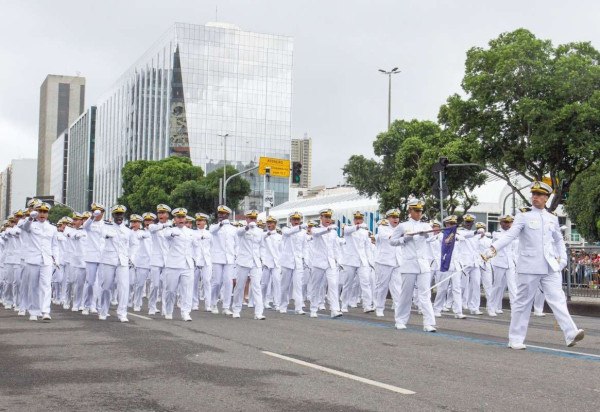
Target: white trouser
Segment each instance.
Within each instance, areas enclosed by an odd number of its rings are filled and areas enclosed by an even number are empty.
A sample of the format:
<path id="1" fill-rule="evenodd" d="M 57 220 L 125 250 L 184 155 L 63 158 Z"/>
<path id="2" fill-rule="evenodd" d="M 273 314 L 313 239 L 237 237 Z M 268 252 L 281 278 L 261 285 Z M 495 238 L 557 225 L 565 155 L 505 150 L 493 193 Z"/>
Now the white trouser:
<path id="1" fill-rule="evenodd" d="M 523 343 L 526 336 L 531 310 L 537 288 L 541 288 L 548 304 L 553 313 L 556 320 L 562 330 L 567 341 L 575 337 L 578 330 L 568 311 L 566 300 L 562 287 L 562 279 L 560 271 L 551 273 L 538 275 L 534 274 L 517 274 L 517 280 L 518 284 L 517 295 L 512 307 L 511 321 L 509 332 L 509 341 L 512 343 Z"/>
<path id="2" fill-rule="evenodd" d="M 431 302 L 431 292 L 429 288 L 431 285 L 431 271 L 419 274 L 411 273 L 402 273 L 402 281 L 399 300 L 395 306 L 395 320 L 396 324 L 406 324 L 409 320 L 413 293 L 416 284 L 418 291 L 418 305 L 423 313 L 423 326 L 435 326 L 435 319 Z"/>
<path id="3" fill-rule="evenodd" d="M 207 265 L 202 267 L 196 267 L 194 274 L 193 297 L 193 301 L 192 306 L 195 307 L 199 306 L 200 296 L 201 292 L 204 299 L 205 309 L 208 310 L 211 308 L 212 300 L 211 291 L 212 265 Z M 200 291 L 200 280 L 202 287 Z"/>
<path id="4" fill-rule="evenodd" d="M 122 317 L 127 315 L 127 309 L 128 301 L 127 297 L 129 292 L 129 267 L 120 265 L 117 266 L 101 263 L 98 268 L 98 276 L 101 292 L 101 306 L 99 311 L 99 315 L 107 316 L 109 311 L 112 297 L 111 292 L 116 285 L 115 291 L 119 297 L 117 309 L 117 315 Z"/>
<path id="5" fill-rule="evenodd" d="M 141 308 L 143 304 L 143 300 L 144 290 L 147 280 L 150 276 L 151 268 L 145 268 L 135 267 L 135 277 L 133 287 L 134 287 L 133 294 L 133 304 L 134 308 Z"/>
<path id="6" fill-rule="evenodd" d="M 294 301 L 295 311 L 302 310 L 303 304 L 302 283 L 304 275 L 304 268 L 294 269 L 283 267 L 281 270 L 281 279 L 280 294 L 278 299 L 279 303 L 275 305 L 279 306 L 280 310 L 286 310 L 289 304 L 290 296 L 290 289 L 291 291 L 291 297 Z"/>
<path id="7" fill-rule="evenodd" d="M 316 312 L 321 301 L 322 290 L 322 286 L 326 280 L 327 286 L 327 299 L 328 299 L 331 311 L 340 311 L 339 302 L 339 295 L 338 291 L 339 277 L 338 268 L 331 268 L 325 269 L 313 267 L 312 270 L 311 285 L 310 308 L 311 312 Z"/>
<path id="8" fill-rule="evenodd" d="M 261 287 L 262 270 L 258 267 L 251 267 L 237 266 L 237 279 L 234 291 L 233 306 L 233 312 L 238 314 L 241 312 L 244 298 L 244 293 L 246 282 L 250 280 L 250 284 L 249 288 L 252 294 L 254 302 L 254 308 L 255 316 L 262 316 L 264 308 Z"/>
<path id="9" fill-rule="evenodd" d="M 215 307 L 219 299 L 219 292 L 222 296 L 222 306 L 223 310 L 230 309 L 231 303 L 231 297 L 233 285 L 233 274 L 234 264 L 225 264 L 213 263 L 212 268 L 211 291 L 211 303 Z"/>
<path id="10" fill-rule="evenodd" d="M 163 315 L 172 315 L 176 299 L 177 291 L 179 290 L 181 294 L 181 314 L 182 316 L 190 313 L 192 305 L 192 290 L 191 290 L 193 283 L 193 269 L 167 268 L 164 269 L 164 290 Z"/>
<path id="11" fill-rule="evenodd" d="M 490 301 L 493 289 L 493 278 L 491 268 L 488 262 L 485 266 L 480 268 L 481 278 L 481 284 L 483 285 L 484 291 L 486 298 L 486 302 Z"/>
<path id="12" fill-rule="evenodd" d="M 82 309 L 84 306 L 84 289 L 86 277 L 86 268 L 75 267 L 71 266 L 70 271 L 70 275 L 74 278 L 73 295 L 73 308 Z"/>
<path id="13" fill-rule="evenodd" d="M 52 265 L 40 265 L 26 264 L 25 270 L 25 277 L 27 280 L 27 295 L 26 306 L 20 308 L 29 311 L 30 315 L 39 316 L 43 313 L 50 313 L 51 301 L 51 287 Z"/>
<path id="14" fill-rule="evenodd" d="M 375 267 L 375 292 L 374 301 L 376 310 L 380 311 L 384 310 L 387 297 L 388 291 L 390 287 L 390 282 L 392 274 L 397 268 L 397 267 L 381 264 L 377 263 Z"/>
<path id="15" fill-rule="evenodd" d="M 157 302 L 159 298 L 161 291 L 161 280 L 164 267 L 160 266 L 150 266 L 150 291 L 148 301 L 148 306 L 149 312 L 157 312 Z"/>
<path id="16" fill-rule="evenodd" d="M 463 301 L 463 306 L 465 302 L 469 310 L 474 311 L 479 310 L 481 299 L 481 274 L 480 269 L 477 265 L 473 267 L 466 267 L 462 269 L 467 275 L 468 282 L 466 286 L 467 290 L 465 291 L 467 298 L 466 302 Z"/>
<path id="17" fill-rule="evenodd" d="M 18 289 L 17 282 L 20 284 L 20 279 L 17 281 L 16 273 L 21 271 L 21 266 L 18 264 L 5 264 L 4 272 L 5 278 L 4 277 L 5 285 L 4 294 L 3 298 L 5 307 L 9 307 L 10 305 L 17 304 L 18 300 Z"/>
<path id="18" fill-rule="evenodd" d="M 533 307 L 535 313 L 543 313 L 544 308 L 545 296 L 543 292 L 538 288 L 536 292 L 534 300 Z"/>
<path id="19" fill-rule="evenodd" d="M 86 282 L 84 295 L 85 295 L 84 301 L 84 305 L 86 309 L 96 308 L 96 303 L 94 293 L 94 288 L 96 284 L 98 268 L 99 264 L 96 262 L 86 262 Z"/>
<path id="20" fill-rule="evenodd" d="M 451 291 L 453 313 L 458 314 L 462 314 L 462 304 L 461 283 L 462 271 L 446 272 L 438 272 L 436 274 L 436 283 L 446 279 L 437 287 L 436 296 L 433 306 L 434 313 L 441 313 L 442 310 L 447 301 L 449 301 L 448 295 Z M 449 291 L 449 284 L 451 281 L 451 286 Z"/>
<path id="21" fill-rule="evenodd" d="M 262 271 L 261 284 L 261 288 L 263 300 L 263 305 L 268 302 L 267 295 L 269 290 L 269 286 L 271 286 L 271 295 L 273 299 L 273 303 L 275 307 L 279 307 L 281 299 L 281 291 L 282 269 L 277 267 L 271 268 L 263 267 Z M 300 284 L 300 294 L 301 292 L 301 282 Z"/>
<path id="22" fill-rule="evenodd" d="M 358 276 L 358 280 L 362 294 L 362 305 L 364 309 L 371 309 L 373 305 L 373 286 L 371 282 L 371 268 L 368 266 L 354 267 L 356 266 L 345 266 L 343 271 L 345 274 L 345 281 L 343 285 L 341 296 L 341 307 L 346 310 L 355 296 L 353 296 L 354 289 L 353 287 Z"/>
<path id="23" fill-rule="evenodd" d="M 504 292 L 508 286 L 509 297 L 511 308 L 516 297 L 516 293 L 517 289 L 516 280 L 514 269 L 510 268 L 504 268 L 493 266 L 494 280 L 491 300 L 492 306 L 488 305 L 488 311 L 497 311 L 502 309 L 502 303 Z"/>

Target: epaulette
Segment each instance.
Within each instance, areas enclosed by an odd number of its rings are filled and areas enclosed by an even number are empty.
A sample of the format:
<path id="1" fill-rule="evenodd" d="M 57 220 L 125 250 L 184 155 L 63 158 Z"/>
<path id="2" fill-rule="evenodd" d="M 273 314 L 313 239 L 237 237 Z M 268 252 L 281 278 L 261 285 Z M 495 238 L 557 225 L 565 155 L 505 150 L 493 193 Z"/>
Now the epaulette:
<path id="1" fill-rule="evenodd" d="M 531 211 L 533 209 L 530 207 L 523 207 L 518 210 L 523 213 Z"/>
<path id="2" fill-rule="evenodd" d="M 556 211 L 551 211 L 550 213 L 555 216 L 557 216 L 557 215 Z"/>
<path id="3" fill-rule="evenodd" d="M 108 221 L 104 221 L 105 224 L 108 225 L 113 225 L 113 222 Z"/>

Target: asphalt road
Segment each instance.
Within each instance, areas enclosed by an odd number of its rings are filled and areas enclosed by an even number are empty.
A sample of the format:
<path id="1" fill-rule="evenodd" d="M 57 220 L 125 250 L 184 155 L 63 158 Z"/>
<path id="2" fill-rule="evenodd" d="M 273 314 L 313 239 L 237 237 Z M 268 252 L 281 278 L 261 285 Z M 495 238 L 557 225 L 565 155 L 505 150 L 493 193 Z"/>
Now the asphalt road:
<path id="1" fill-rule="evenodd" d="M 300 410 L 307 411 L 492 410 L 597 411 L 600 407 L 600 318 L 574 317 L 578 326 L 586 329 L 586 338 L 573 348 L 567 348 L 552 316 L 531 319 L 526 351 L 516 351 L 505 348 L 510 313 L 494 319 L 483 316 L 459 321 L 448 316 L 438 320 L 438 334 L 424 333 L 421 328 L 421 316 L 413 314 L 407 331 L 394 330 L 391 310 L 382 318 L 362 314 L 359 308 L 334 321 L 324 314 L 318 318 L 266 311 L 267 321 L 255 321 L 246 307 L 240 320 L 202 312 L 192 312 L 193 322 L 167 321 L 158 317 L 130 317 L 130 324 L 119 324 L 114 313 L 105 323 L 93 317 L 56 309 L 51 323 L 31 322 L 6 310 L 0 311 L 0 411 L 241 411 Z"/>

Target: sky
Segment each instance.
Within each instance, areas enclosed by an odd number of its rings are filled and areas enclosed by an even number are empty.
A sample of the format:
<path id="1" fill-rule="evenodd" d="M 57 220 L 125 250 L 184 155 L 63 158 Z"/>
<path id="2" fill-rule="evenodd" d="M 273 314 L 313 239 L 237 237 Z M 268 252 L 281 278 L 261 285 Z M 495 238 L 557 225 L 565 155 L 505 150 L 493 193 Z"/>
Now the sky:
<path id="1" fill-rule="evenodd" d="M 216 20 L 235 24 L 245 30 L 286 35 L 294 38 L 292 138 L 300 138 L 306 134 L 313 139 L 313 185 L 335 185 L 343 182 L 342 167 L 353 153 L 373 157 L 372 142 L 387 127 L 388 80 L 377 70 L 398 67 L 402 73 L 392 76 L 392 119 L 436 120 L 439 108 L 451 94 L 460 93 L 466 53 L 471 47 L 484 47 L 501 33 L 523 27 L 556 45 L 574 41 L 589 41 L 600 50 L 600 1 L 514 0 L 491 1 L 471 0 L 344 0 L 161 0 L 114 0 L 92 1 L 70 0 L 0 0 L 0 169 L 6 168 L 11 159 L 37 157 L 39 89 L 47 74 L 80 75 L 86 77 L 86 106 L 92 105 L 174 22 L 201 24 Z"/>

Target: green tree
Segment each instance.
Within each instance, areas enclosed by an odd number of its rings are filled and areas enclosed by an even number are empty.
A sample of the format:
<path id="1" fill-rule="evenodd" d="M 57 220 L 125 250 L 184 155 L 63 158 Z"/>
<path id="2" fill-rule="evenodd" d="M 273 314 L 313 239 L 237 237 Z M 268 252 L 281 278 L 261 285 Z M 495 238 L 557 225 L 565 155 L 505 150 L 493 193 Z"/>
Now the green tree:
<path id="1" fill-rule="evenodd" d="M 570 186 L 567 200 L 565 203 L 565 208 L 570 217 L 576 224 L 578 232 L 588 241 L 593 242 L 600 241 L 600 163 L 596 162 L 592 167 L 581 173 L 575 181 Z"/>
<path id="2" fill-rule="evenodd" d="M 191 160 L 185 157 L 171 157 L 158 161 L 139 160 L 126 163 L 122 170 L 123 184 L 123 195 L 119 198 L 119 202 L 125 205 L 131 213 L 141 213 L 154 210 L 157 204 L 164 203 L 174 207 L 185 207 L 191 213 L 202 211 L 210 214 L 215 212 L 218 204 L 219 180 L 222 175 L 222 168 L 214 171 L 205 176 L 201 167 L 192 165 Z M 228 205 L 237 208 L 240 200 L 250 193 L 250 184 L 239 176 L 230 181 L 228 188 Z M 231 166 L 227 166 L 227 176 L 234 175 L 238 171 Z"/>
<path id="3" fill-rule="evenodd" d="M 379 134 L 373 144 L 375 154 L 380 160 L 368 159 L 361 155 L 353 155 L 342 169 L 348 181 L 362 194 L 379 197 L 382 211 L 396 206 L 406 211 L 406 202 L 411 196 L 426 198 L 426 214 L 432 216 L 439 211 L 438 199 L 432 196 L 432 189 L 435 179 L 431 169 L 441 156 L 448 157 L 451 163 L 473 163 L 479 157 L 479 146 L 476 140 L 465 137 L 458 137 L 431 121 L 406 120 L 395 120 L 391 126 L 390 130 Z M 485 176 L 476 170 L 468 173 L 463 169 L 447 169 L 446 180 L 449 191 L 449 197 L 446 201 L 445 208 L 449 213 L 453 213 L 459 205 L 466 211 L 478 201 L 470 192 L 485 181 Z"/>
<path id="4" fill-rule="evenodd" d="M 549 206 L 552 211 L 561 203 L 561 180 L 575 181 L 578 175 L 588 169 L 600 155 L 600 53 L 587 42 L 570 43 L 554 47 L 550 41 L 539 39 L 523 28 L 504 34 L 489 42 L 489 48 L 474 47 L 467 52 L 465 75 L 461 84 L 466 96 L 452 95 L 440 109 L 439 121 L 452 132 L 463 138 L 479 142 L 481 149 L 481 161 L 494 170 L 512 187 L 515 174 L 530 180 L 551 176 L 557 194 Z"/>
<path id="5" fill-rule="evenodd" d="M 51 208 L 48 215 L 48 220 L 52 223 L 56 224 L 57 223 L 59 219 L 66 216 L 71 217 L 73 212 L 73 210 L 67 206 L 56 204 L 55 206 L 51 207 Z"/>

